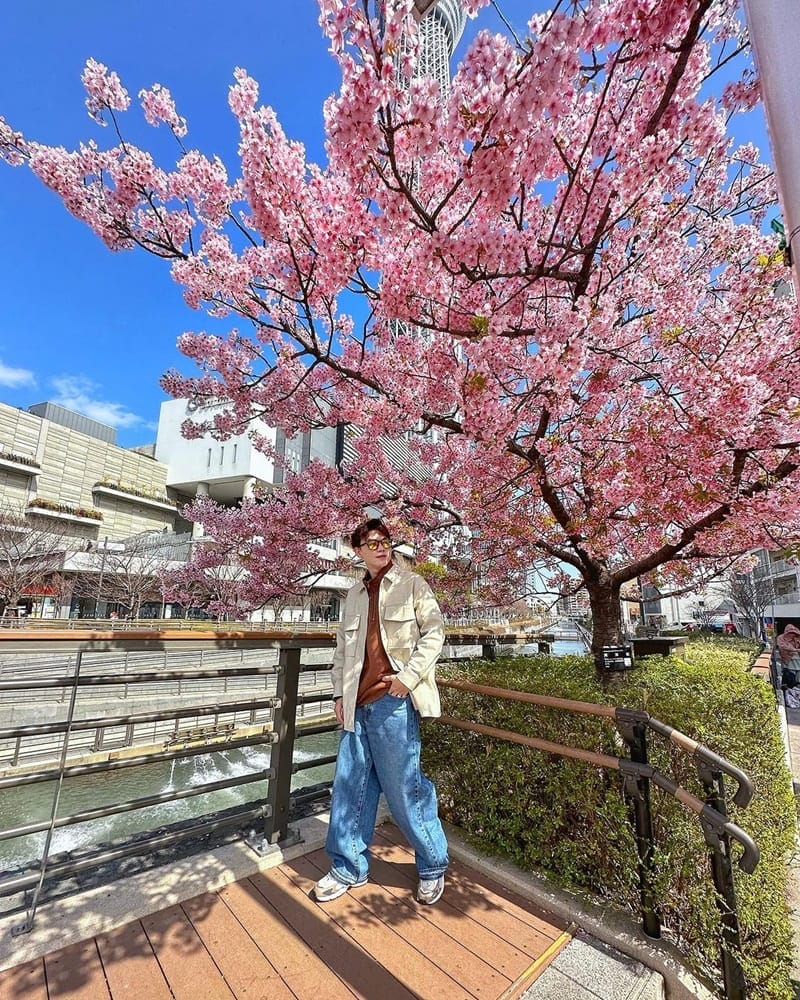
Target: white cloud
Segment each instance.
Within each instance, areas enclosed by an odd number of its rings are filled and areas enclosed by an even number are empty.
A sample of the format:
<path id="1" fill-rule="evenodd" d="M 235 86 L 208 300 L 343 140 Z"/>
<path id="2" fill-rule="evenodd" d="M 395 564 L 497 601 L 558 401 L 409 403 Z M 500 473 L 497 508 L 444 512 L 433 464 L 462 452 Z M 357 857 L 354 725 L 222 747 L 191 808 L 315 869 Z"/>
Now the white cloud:
<path id="1" fill-rule="evenodd" d="M 144 423 L 142 418 L 124 408 L 121 404 L 98 399 L 96 393 L 98 385 L 86 377 L 64 375 L 51 378 L 51 383 L 56 392 L 51 401 L 61 406 L 78 412 L 92 419 L 116 428 L 124 428 L 133 427 Z"/>
<path id="2" fill-rule="evenodd" d="M 7 365 L 0 361 L 0 385 L 12 388 L 29 385 L 34 385 L 36 381 L 33 372 L 22 368 L 15 368 Z"/>

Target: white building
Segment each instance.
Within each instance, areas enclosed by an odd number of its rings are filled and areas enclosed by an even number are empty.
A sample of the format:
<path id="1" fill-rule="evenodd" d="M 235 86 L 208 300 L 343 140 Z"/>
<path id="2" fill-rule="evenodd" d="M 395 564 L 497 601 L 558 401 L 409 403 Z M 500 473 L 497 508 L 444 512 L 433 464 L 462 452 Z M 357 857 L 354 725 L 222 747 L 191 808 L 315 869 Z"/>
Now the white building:
<path id="1" fill-rule="evenodd" d="M 207 496 L 224 506 L 233 506 L 254 492 L 269 490 L 283 481 L 285 467 L 297 473 L 315 459 L 333 467 L 341 459 L 344 432 L 337 428 L 322 428 L 289 439 L 280 431 L 260 420 L 253 421 L 245 432 L 222 441 L 217 440 L 209 432 L 194 440 L 182 437 L 181 428 L 186 420 L 213 420 L 215 413 L 224 409 L 224 405 L 214 404 L 200 407 L 185 399 L 167 400 L 161 405 L 155 449 L 156 458 L 167 467 L 167 486 L 192 499 Z M 311 583 L 307 600 L 281 609 L 277 617 L 290 621 L 331 618 L 338 619 L 340 598 L 353 582 L 337 573 L 329 572 L 320 576 Z M 332 563 L 341 553 L 341 542 L 335 538 L 316 546 L 318 556 L 325 562 Z M 275 609 L 265 608 L 254 613 L 254 620 L 271 621 L 275 619 Z M 261 438 L 276 454 L 275 461 L 256 447 L 253 437 Z M 195 538 L 201 533 L 195 525 Z"/>
<path id="2" fill-rule="evenodd" d="M 321 428 L 288 440 L 283 433 L 261 420 L 253 420 L 247 431 L 223 441 L 216 440 L 210 433 L 194 440 L 182 437 L 181 428 L 186 420 L 213 420 L 215 413 L 225 409 L 221 403 L 198 407 L 190 399 L 167 400 L 161 405 L 155 449 L 156 459 L 167 467 L 167 486 L 188 497 L 208 496 L 222 505 L 233 505 L 243 497 L 252 495 L 256 486 L 268 489 L 283 481 L 283 465 L 298 473 L 316 458 L 333 467 L 341 458 L 342 434 L 337 428 Z M 260 437 L 280 458 L 274 461 L 257 448 L 252 435 Z"/>
<path id="3" fill-rule="evenodd" d="M 769 588 L 770 602 L 763 613 L 768 625 L 774 620 L 778 635 L 786 625 L 791 624 L 800 627 L 800 567 L 794 559 L 789 560 L 784 552 L 769 552 L 762 550 L 757 553 L 759 562 L 753 571 L 754 579 L 765 581 Z"/>

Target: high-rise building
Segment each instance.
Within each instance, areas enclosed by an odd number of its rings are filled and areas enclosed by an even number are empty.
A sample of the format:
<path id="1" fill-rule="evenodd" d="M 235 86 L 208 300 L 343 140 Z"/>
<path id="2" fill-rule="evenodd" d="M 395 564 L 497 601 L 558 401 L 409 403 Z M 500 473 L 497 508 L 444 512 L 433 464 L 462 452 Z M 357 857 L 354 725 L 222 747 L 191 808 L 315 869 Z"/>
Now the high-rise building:
<path id="1" fill-rule="evenodd" d="M 424 10 L 420 25 L 421 43 L 416 76 L 421 77 L 429 76 L 435 78 L 439 84 L 443 97 L 448 95 L 450 80 L 450 61 L 464 29 L 466 16 L 460 0 L 438 0 L 432 6 L 424 1 L 417 4 L 417 8 Z"/>

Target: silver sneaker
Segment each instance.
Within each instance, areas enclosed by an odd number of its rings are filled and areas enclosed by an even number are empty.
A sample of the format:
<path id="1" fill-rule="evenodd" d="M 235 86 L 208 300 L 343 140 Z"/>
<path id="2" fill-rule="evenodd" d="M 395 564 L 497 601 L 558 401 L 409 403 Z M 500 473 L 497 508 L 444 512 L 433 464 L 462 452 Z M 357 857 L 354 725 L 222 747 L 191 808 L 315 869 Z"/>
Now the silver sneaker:
<path id="1" fill-rule="evenodd" d="M 366 877 L 353 885 L 344 883 L 337 878 L 333 873 L 329 872 L 316 883 L 314 889 L 314 893 L 315 899 L 319 902 L 329 902 L 343 895 L 352 887 L 364 885 L 367 881 Z"/>
<path id="2" fill-rule="evenodd" d="M 434 879 L 420 879 L 417 890 L 417 900 L 421 903 L 430 905 L 436 903 L 441 897 L 444 891 L 445 883 L 444 875 Z"/>

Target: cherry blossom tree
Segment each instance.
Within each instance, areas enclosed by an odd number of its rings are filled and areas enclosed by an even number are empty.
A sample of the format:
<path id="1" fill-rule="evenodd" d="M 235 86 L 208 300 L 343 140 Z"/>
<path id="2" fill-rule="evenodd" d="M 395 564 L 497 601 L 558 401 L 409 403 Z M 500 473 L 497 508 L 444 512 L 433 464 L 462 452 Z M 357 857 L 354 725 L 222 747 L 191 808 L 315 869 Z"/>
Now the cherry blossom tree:
<path id="1" fill-rule="evenodd" d="M 734 145 L 726 129 L 732 115 L 753 105 L 758 96 L 733 0 L 582 0 L 533 17 L 524 40 L 478 32 L 443 101 L 436 82 L 415 76 L 418 4 L 408 0 L 320 0 L 320 22 L 341 69 L 342 87 L 325 105 L 327 164 L 314 165 L 282 129 L 249 73 L 236 69 L 229 104 L 240 128 L 239 171 L 184 145 L 187 127 L 164 86 L 140 92 L 146 120 L 170 128 L 178 143 L 178 161 L 168 165 L 123 139 L 121 122 L 131 100 L 116 74 L 90 60 L 84 74 L 89 112 L 115 134 L 110 147 L 87 143 L 72 152 L 29 140 L 3 122 L 0 143 L 8 161 L 29 166 L 113 251 L 140 249 L 164 259 L 190 307 L 230 320 L 230 333 L 185 332 L 179 348 L 200 367 L 196 375 L 166 374 L 162 384 L 172 395 L 225 403 L 212 420 L 186 423 L 186 436 L 240 434 L 257 416 L 291 434 L 346 423 L 358 428 L 347 462 L 335 470 L 317 462 L 234 510 L 196 507 L 207 532 L 246 553 L 248 585 L 265 596 L 308 573 L 310 540 L 339 533 L 370 505 L 386 513 L 399 535 L 417 544 L 422 559 L 436 546 L 454 566 L 473 561 L 483 588 L 500 605 L 522 592 L 515 582 L 536 561 L 576 571 L 590 595 L 595 650 L 620 638 L 620 588 L 636 578 L 686 580 L 700 564 L 797 537 L 800 424 L 799 338 L 793 298 L 774 294 L 789 271 L 762 223 L 775 195 L 769 171 L 751 145 Z M 404 440 L 412 462 L 391 462 L 384 441 Z M 476 14 L 486 0 L 470 0 L 467 13 Z"/>

